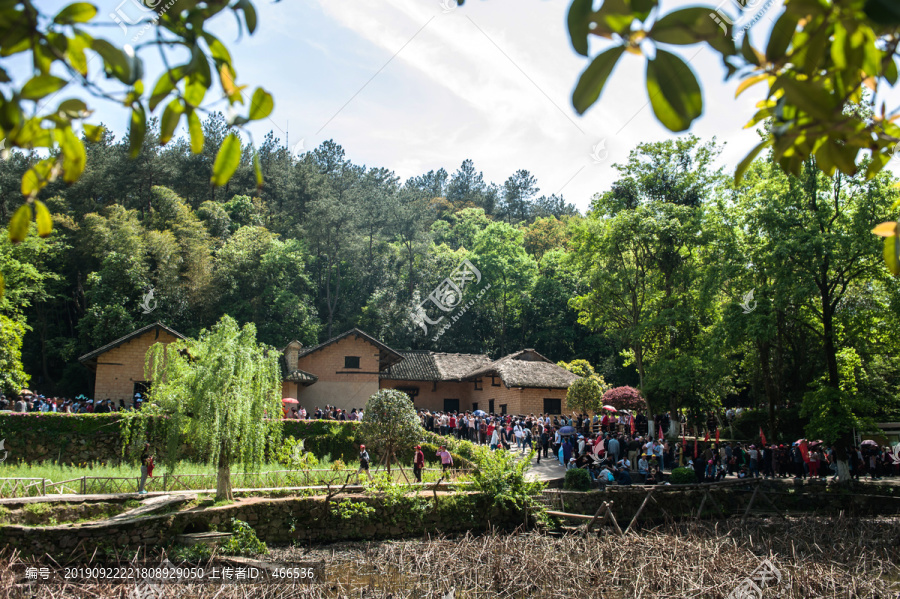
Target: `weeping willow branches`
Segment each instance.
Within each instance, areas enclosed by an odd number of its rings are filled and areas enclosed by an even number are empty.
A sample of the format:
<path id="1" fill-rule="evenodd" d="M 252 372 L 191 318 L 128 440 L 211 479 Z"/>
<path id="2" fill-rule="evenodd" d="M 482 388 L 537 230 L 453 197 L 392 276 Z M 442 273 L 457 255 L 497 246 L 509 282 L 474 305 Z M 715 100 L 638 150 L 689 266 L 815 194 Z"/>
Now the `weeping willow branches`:
<path id="1" fill-rule="evenodd" d="M 197 339 L 188 339 L 168 344 L 154 344 L 147 353 L 145 369 L 147 377 L 153 384 L 149 403 L 143 411 L 167 416 L 168 422 L 166 463 L 170 468 L 183 458 L 181 448 L 186 442 L 194 454 L 218 469 L 217 484 L 217 499 L 231 498 L 230 469 L 232 465 L 257 465 L 263 460 L 267 443 L 281 439 L 281 381 L 278 351 L 257 343 L 255 326 L 251 323 L 239 328 L 235 320 L 226 315 L 212 329 L 202 331 Z"/>

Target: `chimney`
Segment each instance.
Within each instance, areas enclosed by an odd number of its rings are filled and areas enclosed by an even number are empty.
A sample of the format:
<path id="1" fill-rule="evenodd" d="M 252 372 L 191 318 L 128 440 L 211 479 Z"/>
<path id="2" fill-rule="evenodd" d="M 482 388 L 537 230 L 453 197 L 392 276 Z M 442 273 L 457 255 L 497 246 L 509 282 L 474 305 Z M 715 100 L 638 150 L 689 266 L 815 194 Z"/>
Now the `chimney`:
<path id="1" fill-rule="evenodd" d="M 287 345 L 284 351 L 284 358 L 289 371 L 294 370 L 298 368 L 299 352 L 303 345 L 298 341 L 294 340 Z"/>

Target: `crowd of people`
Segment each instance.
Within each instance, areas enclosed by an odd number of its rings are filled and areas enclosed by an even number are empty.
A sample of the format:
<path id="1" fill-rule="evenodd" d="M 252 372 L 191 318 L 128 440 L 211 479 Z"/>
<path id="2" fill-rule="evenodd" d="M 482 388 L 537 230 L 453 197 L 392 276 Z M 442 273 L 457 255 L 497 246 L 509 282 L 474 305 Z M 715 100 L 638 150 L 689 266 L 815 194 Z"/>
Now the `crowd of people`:
<path id="1" fill-rule="evenodd" d="M 669 440 L 663 434 L 650 435 L 646 417 L 641 414 L 601 415 L 574 414 L 570 416 L 542 414 L 516 415 L 497 415 L 480 412 L 419 412 L 423 428 L 432 432 L 490 446 L 491 450 L 504 449 L 527 452 L 535 449 L 537 463 L 552 458 L 567 469 L 584 468 L 590 473 L 591 479 L 601 484 L 631 484 L 635 479 L 646 484 L 667 484 L 666 473 L 679 466 L 693 469 L 697 482 L 715 482 L 730 476 L 741 478 L 747 477 L 817 479 L 837 476 L 835 448 L 818 442 L 801 439 L 790 445 L 728 442 Z M 893 448 L 866 441 L 862 445 L 845 448 L 851 477 L 857 479 L 867 476 L 874 480 L 900 475 L 900 445 Z M 656 415 L 660 433 L 668 428 L 667 415 Z M 714 419 L 706 430 L 715 429 Z"/>
<path id="2" fill-rule="evenodd" d="M 326 405 L 324 409 L 316 406 L 314 411 L 308 412 L 304 407 L 297 404 L 285 404 L 283 408 L 284 414 L 284 419 L 293 419 L 306 420 L 319 419 L 345 421 L 361 421 L 363 416 L 363 411 L 358 408 L 354 408 L 349 411 L 329 405 Z"/>
<path id="3" fill-rule="evenodd" d="M 107 413 L 131 410 L 140 410 L 143 402 L 143 396 L 139 393 L 135 394 L 131 405 L 126 405 L 125 401 L 121 399 L 117 402 L 111 399 L 92 400 L 83 395 L 79 395 L 74 398 L 60 397 L 55 396 L 49 397 L 40 394 L 36 394 L 24 389 L 21 393 L 11 397 L 0 395 L 0 411 L 11 411 L 17 413 L 69 413 L 73 414 L 86 413 Z"/>

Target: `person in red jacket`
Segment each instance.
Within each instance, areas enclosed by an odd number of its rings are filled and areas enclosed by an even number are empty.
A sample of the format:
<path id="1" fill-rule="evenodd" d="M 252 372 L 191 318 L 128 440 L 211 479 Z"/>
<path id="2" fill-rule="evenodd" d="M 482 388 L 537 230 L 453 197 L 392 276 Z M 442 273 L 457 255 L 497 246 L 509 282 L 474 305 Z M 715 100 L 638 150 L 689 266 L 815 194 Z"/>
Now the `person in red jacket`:
<path id="1" fill-rule="evenodd" d="M 424 467 L 425 463 L 424 453 L 423 452 L 421 446 L 417 445 L 416 448 L 416 454 L 415 454 L 413 471 L 416 478 L 417 482 L 422 483 L 422 471 Z"/>

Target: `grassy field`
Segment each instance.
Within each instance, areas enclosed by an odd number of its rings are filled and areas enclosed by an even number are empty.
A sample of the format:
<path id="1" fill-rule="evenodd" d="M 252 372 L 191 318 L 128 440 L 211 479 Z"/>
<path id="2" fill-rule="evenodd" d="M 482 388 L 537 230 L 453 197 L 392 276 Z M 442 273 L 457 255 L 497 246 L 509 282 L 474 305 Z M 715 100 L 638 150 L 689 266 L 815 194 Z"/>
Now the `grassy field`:
<path id="1" fill-rule="evenodd" d="M 140 476 L 139 468 L 130 464 L 84 463 L 77 465 L 62 465 L 48 461 L 35 464 L 0 464 L 0 478 L 22 477 L 27 478 L 43 478 L 59 481 L 77 478 L 84 476 L 101 477 L 133 477 Z M 190 475 L 209 474 L 215 471 L 208 465 L 182 461 L 177 464 L 175 468 L 170 471 L 161 464 L 157 464 L 154 470 L 154 476 L 161 476 L 167 471 L 171 474 Z M 284 465 L 276 463 L 263 463 L 258 466 L 247 468 L 247 472 L 271 472 L 287 469 Z M 330 469 L 332 465 L 331 460 L 322 460 L 317 468 Z M 241 472 L 241 468 L 234 468 L 233 473 Z"/>
<path id="2" fill-rule="evenodd" d="M 140 469 L 128 464 L 118 465 L 95 463 L 68 466 L 48 462 L 38 464 L 0 464 L 0 497 L 34 496 L 42 494 L 75 493 L 96 494 L 137 492 Z M 245 469 L 235 468 L 231 473 L 234 488 L 275 488 L 335 484 L 356 483 L 356 467 L 346 465 L 339 461 L 322 460 L 314 470 L 288 470 L 283 464 L 267 463 Z M 216 471 L 208 465 L 181 461 L 174 469 L 168 470 L 160 464 L 155 468 L 153 477 L 149 478 L 146 487 L 148 491 L 197 490 L 216 488 Z M 423 482 L 433 482 L 441 478 L 441 471 L 427 469 L 423 474 Z M 36 482 L 30 484 L 6 480 L 15 478 L 45 479 L 44 485 Z M 400 471 L 395 469 L 394 478 L 398 481 L 406 481 Z M 406 475 L 412 480 L 412 472 L 408 468 Z M 455 481 L 464 477 L 454 476 Z"/>

